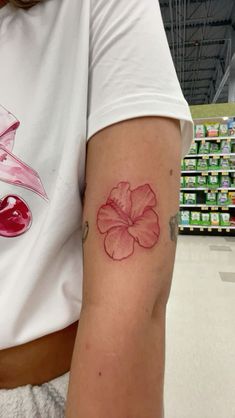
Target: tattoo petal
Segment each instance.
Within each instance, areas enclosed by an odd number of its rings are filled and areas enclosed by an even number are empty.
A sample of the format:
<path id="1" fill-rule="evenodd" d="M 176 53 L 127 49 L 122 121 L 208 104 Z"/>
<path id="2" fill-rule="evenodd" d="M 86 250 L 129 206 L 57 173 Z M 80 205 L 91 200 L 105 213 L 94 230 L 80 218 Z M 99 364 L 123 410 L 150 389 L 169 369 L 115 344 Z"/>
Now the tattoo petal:
<path id="1" fill-rule="evenodd" d="M 133 220 L 142 216 L 145 210 L 152 208 L 157 205 L 156 204 L 156 198 L 154 193 L 151 188 L 148 184 L 146 184 L 134 189 L 131 193 L 131 203 L 132 201 L 131 217 Z"/>
<path id="2" fill-rule="evenodd" d="M 134 238 L 140 246 L 147 248 L 151 248 L 158 242 L 160 231 L 159 225 L 158 216 L 152 209 L 148 209 L 150 210 L 145 211 L 143 215 L 137 220 L 135 222 L 132 226 L 129 226 L 128 231 Z"/>
<path id="3" fill-rule="evenodd" d="M 108 232 L 111 228 L 118 227 L 126 225 L 128 226 L 128 224 L 111 205 L 103 205 L 99 210 L 97 217 L 97 225 L 100 232 L 103 233 Z"/>
<path id="4" fill-rule="evenodd" d="M 128 232 L 127 228 L 125 227 L 117 227 L 112 229 L 107 233 L 104 244 L 107 253 L 112 259 L 117 260 L 122 260 L 128 257 L 133 254 L 134 250 L 134 239 Z"/>
<path id="5" fill-rule="evenodd" d="M 131 197 L 130 184 L 127 182 L 120 182 L 117 187 L 113 188 L 111 192 L 107 201 L 107 204 L 113 204 L 117 207 L 117 211 L 120 211 L 119 210 L 128 216 L 130 214 L 131 208 Z"/>

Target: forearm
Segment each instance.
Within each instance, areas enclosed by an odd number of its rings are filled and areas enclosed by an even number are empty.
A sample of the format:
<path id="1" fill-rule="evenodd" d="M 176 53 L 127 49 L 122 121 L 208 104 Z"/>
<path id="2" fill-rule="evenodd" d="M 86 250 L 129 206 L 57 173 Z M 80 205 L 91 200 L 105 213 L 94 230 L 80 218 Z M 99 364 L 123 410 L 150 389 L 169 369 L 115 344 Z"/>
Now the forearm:
<path id="1" fill-rule="evenodd" d="M 149 318 L 149 313 L 139 321 L 123 321 L 118 318 L 114 322 L 113 318 L 107 321 L 107 313 L 87 308 L 81 315 L 71 370 L 66 418 L 163 418 L 164 351 L 165 341 L 165 309 L 159 309 L 159 315 L 153 319 Z"/>

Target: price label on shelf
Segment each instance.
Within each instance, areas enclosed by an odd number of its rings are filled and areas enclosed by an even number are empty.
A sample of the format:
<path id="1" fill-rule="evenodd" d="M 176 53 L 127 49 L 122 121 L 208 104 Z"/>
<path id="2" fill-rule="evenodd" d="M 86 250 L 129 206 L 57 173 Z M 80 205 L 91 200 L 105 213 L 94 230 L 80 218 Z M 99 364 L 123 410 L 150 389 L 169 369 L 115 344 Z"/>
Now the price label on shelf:
<path id="1" fill-rule="evenodd" d="M 226 228 L 226 232 L 230 232 L 230 228 Z"/>
<path id="2" fill-rule="evenodd" d="M 207 176 L 209 174 L 206 172 L 201 172 L 201 176 Z"/>
<path id="3" fill-rule="evenodd" d="M 207 142 L 203 139 L 201 142 L 203 145 Z"/>
<path id="4" fill-rule="evenodd" d="M 223 158 L 225 159 L 229 159 L 231 157 L 228 155 L 224 155 Z"/>
<path id="5" fill-rule="evenodd" d="M 217 176 L 217 172 L 215 171 L 211 171 L 211 175 L 215 176 L 216 174 Z"/>
<path id="6" fill-rule="evenodd" d="M 209 156 L 208 155 L 204 155 L 203 154 L 202 159 L 209 159 Z"/>
<path id="7" fill-rule="evenodd" d="M 180 227 L 180 231 L 183 231 L 184 229 L 181 225 Z"/>
<path id="8" fill-rule="evenodd" d="M 209 207 L 206 206 L 202 206 L 202 210 L 207 210 Z"/>
<path id="9" fill-rule="evenodd" d="M 222 211 L 227 211 L 228 208 L 226 207 L 222 207 Z"/>
<path id="10" fill-rule="evenodd" d="M 220 228 L 218 228 L 218 232 L 222 232 L 222 229 Z"/>
<path id="11" fill-rule="evenodd" d="M 222 141 L 219 139 L 217 139 L 216 142 L 219 143 Z"/>
<path id="12" fill-rule="evenodd" d="M 194 231 L 194 228 L 192 227 L 190 227 L 190 231 Z"/>
<path id="13" fill-rule="evenodd" d="M 225 171 L 224 172 L 223 170 L 222 175 L 226 175 L 226 177 L 229 173 Z"/>
<path id="14" fill-rule="evenodd" d="M 211 207 L 212 211 L 218 211 L 218 207 L 214 206 Z"/>
<path id="15" fill-rule="evenodd" d="M 200 231 L 203 232 L 204 230 L 203 226 L 202 228 L 201 226 Z"/>
<path id="16" fill-rule="evenodd" d="M 227 140 L 227 143 L 230 143 L 231 141 L 231 139 L 229 137 Z"/>
<path id="17" fill-rule="evenodd" d="M 211 158 L 216 159 L 214 160 L 221 158 L 219 157 L 221 156 L 215 155 Z"/>
<path id="18" fill-rule="evenodd" d="M 208 228 L 208 232 L 211 232 L 212 230 L 212 228 Z"/>
<path id="19" fill-rule="evenodd" d="M 221 192 L 223 193 L 227 193 L 229 191 L 226 189 L 222 189 Z"/>

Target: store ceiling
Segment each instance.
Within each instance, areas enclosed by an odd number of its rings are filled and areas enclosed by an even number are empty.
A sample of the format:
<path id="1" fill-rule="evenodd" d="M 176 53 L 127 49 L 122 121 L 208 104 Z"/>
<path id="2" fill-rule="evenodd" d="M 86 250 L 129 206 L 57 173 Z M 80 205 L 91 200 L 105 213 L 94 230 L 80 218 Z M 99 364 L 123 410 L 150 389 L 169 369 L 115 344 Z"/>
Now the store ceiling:
<path id="1" fill-rule="evenodd" d="M 228 76 L 226 79 L 226 70 L 228 70 L 232 55 L 235 51 L 232 51 L 233 45 L 231 40 L 232 34 L 235 30 L 235 25 L 231 22 L 235 22 L 235 0 L 159 0 L 166 32 L 171 51 L 178 75 L 185 97 L 190 104 L 205 104 L 215 102 L 228 102 Z M 222 88 L 221 80 L 227 80 Z"/>

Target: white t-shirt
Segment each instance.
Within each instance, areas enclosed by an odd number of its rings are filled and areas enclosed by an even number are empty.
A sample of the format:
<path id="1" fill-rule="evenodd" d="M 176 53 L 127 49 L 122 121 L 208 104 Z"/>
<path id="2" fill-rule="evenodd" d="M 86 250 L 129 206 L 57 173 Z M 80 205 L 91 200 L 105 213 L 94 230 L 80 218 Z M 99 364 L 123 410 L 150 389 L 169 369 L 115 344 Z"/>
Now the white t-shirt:
<path id="1" fill-rule="evenodd" d="M 84 180 L 86 141 L 99 130 L 118 121 L 146 115 L 166 116 L 181 119 L 183 155 L 188 151 L 193 134 L 190 111 L 180 89 L 168 47 L 157 0 L 46 0 L 27 11 L 15 8 L 9 4 L 0 9 L 0 200 L 0 349 L 22 344 L 68 326 L 79 318 L 82 301 L 82 282 L 83 278 L 81 234 L 82 195 Z"/>

